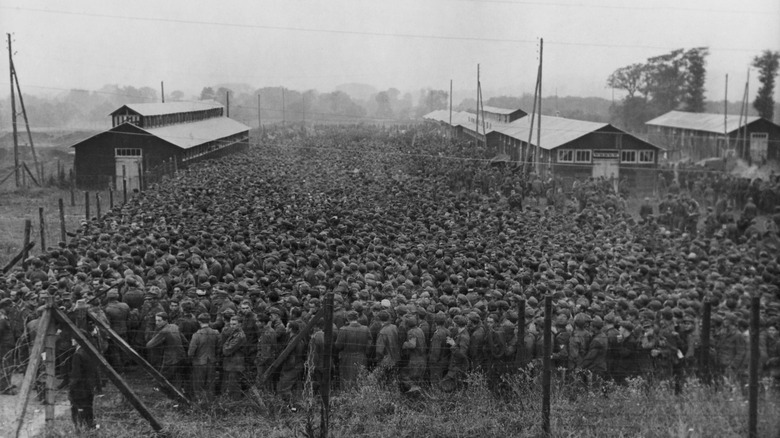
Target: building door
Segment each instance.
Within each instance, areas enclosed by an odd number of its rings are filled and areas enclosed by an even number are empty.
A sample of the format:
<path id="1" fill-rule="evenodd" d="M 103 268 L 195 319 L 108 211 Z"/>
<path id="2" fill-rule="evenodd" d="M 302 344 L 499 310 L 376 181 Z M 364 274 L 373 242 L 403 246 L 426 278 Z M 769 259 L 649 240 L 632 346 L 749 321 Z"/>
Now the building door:
<path id="1" fill-rule="evenodd" d="M 750 133 L 750 154 L 751 158 L 754 163 L 763 163 L 767 159 L 768 149 L 768 133 Z"/>
<path id="2" fill-rule="evenodd" d="M 123 180 L 127 180 L 127 191 L 131 192 L 136 189 L 141 190 L 141 175 L 143 171 L 143 166 L 142 153 L 141 149 L 133 148 L 117 148 L 115 152 L 116 173 L 115 184 L 117 191 L 123 190 Z"/>
<path id="3" fill-rule="evenodd" d="M 593 158 L 593 166 L 592 175 L 594 178 L 601 177 L 619 179 L 619 159 L 601 159 Z"/>

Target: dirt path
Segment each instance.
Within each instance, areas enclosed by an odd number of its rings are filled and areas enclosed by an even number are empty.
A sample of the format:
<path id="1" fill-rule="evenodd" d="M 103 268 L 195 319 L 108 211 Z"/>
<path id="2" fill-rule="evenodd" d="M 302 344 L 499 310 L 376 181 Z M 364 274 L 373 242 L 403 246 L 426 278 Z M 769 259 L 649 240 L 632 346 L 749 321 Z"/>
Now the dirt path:
<path id="1" fill-rule="evenodd" d="M 29 438 L 42 434 L 45 427 L 45 407 L 37 399 L 34 389 L 31 393 L 20 437 Z M 20 406 L 20 396 L 0 395 L 0 438 L 7 438 L 14 437 L 14 428 L 18 410 Z M 55 416 L 70 415 L 70 407 L 65 390 L 55 392 Z M 19 387 L 21 386 L 22 374 L 15 374 L 13 377 L 13 383 Z"/>

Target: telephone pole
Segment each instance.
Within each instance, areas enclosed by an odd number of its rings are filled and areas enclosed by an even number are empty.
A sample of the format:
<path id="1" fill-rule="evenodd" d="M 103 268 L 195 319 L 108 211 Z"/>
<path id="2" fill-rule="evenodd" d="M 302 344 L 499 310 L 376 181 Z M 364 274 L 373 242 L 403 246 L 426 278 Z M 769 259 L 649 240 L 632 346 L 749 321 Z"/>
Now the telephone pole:
<path id="1" fill-rule="evenodd" d="M 11 106 L 13 138 L 14 148 L 14 166 L 15 182 L 16 188 L 20 188 L 20 177 L 19 173 L 20 169 L 19 164 L 19 152 L 17 134 L 17 116 L 15 103 L 14 80 L 14 70 L 12 56 L 13 51 L 11 37 L 10 33 L 7 33 L 9 60 L 9 66 L 11 94 Z"/>
<path id="2" fill-rule="evenodd" d="M 165 82 L 161 81 L 161 91 L 162 103 L 165 103 L 165 96 L 164 87 L 164 83 Z"/>

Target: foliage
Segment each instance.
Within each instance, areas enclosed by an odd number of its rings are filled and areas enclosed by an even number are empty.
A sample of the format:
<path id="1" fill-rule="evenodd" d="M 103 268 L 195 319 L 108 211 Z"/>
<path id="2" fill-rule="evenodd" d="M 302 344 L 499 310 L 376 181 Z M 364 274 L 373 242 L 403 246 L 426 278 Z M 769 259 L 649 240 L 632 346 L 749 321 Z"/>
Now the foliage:
<path id="1" fill-rule="evenodd" d="M 687 50 L 680 48 L 668 53 L 648 58 L 645 63 L 637 63 L 617 69 L 607 78 L 607 86 L 626 91 L 627 95 L 619 106 L 611 110 L 612 120 L 628 130 L 637 131 L 642 130 L 644 122 L 656 116 L 679 108 L 682 103 L 686 111 L 701 112 L 705 110 L 704 89 L 706 74 L 706 58 L 709 53 L 708 47 L 698 47 Z"/>
<path id="2" fill-rule="evenodd" d="M 753 104 L 754 107 L 758 112 L 760 116 L 769 120 L 773 120 L 775 103 L 774 96 L 775 77 L 777 76 L 780 59 L 780 52 L 768 50 L 764 50 L 760 56 L 755 56 L 751 65 L 759 70 L 759 80 L 761 84 Z"/>

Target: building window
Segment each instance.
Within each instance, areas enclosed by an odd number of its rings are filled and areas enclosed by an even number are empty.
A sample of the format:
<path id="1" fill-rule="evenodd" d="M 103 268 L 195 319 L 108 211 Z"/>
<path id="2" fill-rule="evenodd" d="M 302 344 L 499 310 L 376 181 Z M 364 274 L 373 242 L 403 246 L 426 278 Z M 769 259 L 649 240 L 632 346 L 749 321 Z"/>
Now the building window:
<path id="1" fill-rule="evenodd" d="M 653 163 L 655 162 L 654 157 L 654 151 L 650 150 L 644 150 L 638 152 L 638 162 L 641 163 Z"/>
<path id="2" fill-rule="evenodd" d="M 589 150 L 576 150 L 575 153 L 575 162 L 580 163 L 590 163 L 591 161 L 591 151 Z"/>
<path id="3" fill-rule="evenodd" d="M 564 149 L 562 150 L 558 150 L 558 157 L 557 161 L 561 163 L 569 162 L 569 163 L 574 161 L 574 151 L 572 150 L 568 150 Z"/>
<path id="4" fill-rule="evenodd" d="M 140 156 L 142 155 L 141 150 L 140 148 L 118 148 L 116 149 L 115 150 L 115 156 L 120 157 L 120 156 L 129 157 L 136 156 Z"/>
<path id="5" fill-rule="evenodd" d="M 621 151 L 621 162 L 624 163 L 636 163 L 637 161 L 637 151 L 631 150 L 625 150 Z"/>

